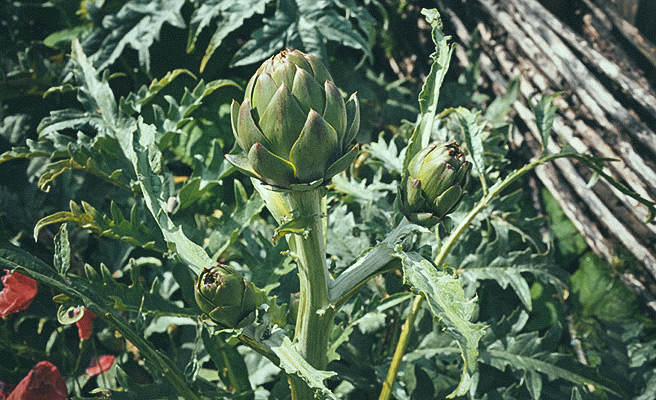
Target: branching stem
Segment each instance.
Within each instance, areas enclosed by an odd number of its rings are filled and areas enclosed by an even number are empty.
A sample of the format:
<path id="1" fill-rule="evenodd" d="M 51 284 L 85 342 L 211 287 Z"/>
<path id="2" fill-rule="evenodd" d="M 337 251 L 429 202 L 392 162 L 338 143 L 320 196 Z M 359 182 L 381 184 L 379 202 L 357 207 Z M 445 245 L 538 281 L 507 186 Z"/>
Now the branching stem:
<path id="1" fill-rule="evenodd" d="M 477 215 L 484 209 L 489 206 L 490 202 L 511 184 L 528 172 L 545 163 L 560 158 L 571 157 L 575 154 L 567 153 L 558 153 L 544 156 L 526 165 L 512 173 L 499 183 L 492 186 L 484 196 L 451 233 L 441 247 L 439 252 L 434 260 L 434 264 L 439 267 L 443 264 L 449 253 Z M 412 332 L 414 322 L 424 299 L 423 295 L 417 295 L 414 300 L 412 308 L 403 326 L 393 357 L 392 361 L 382 388 L 379 400 L 389 400 L 392 388 L 395 380 L 408 344 L 408 340 Z"/>

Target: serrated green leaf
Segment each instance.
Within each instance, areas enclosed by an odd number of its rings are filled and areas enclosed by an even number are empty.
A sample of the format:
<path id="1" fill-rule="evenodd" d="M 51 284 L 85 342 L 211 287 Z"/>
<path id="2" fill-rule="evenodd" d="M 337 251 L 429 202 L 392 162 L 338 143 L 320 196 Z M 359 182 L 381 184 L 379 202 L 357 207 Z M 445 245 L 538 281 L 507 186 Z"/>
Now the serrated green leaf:
<path id="1" fill-rule="evenodd" d="M 430 71 L 423 86 L 419 96 L 419 100 L 420 112 L 416 126 L 406 150 L 404 161 L 404 167 L 407 167 L 411 159 L 423 148 L 427 146 L 430 141 L 436 123 L 437 109 L 441 86 L 448 70 L 451 58 L 455 45 L 453 44 L 449 45 L 450 36 L 444 36 L 442 33 L 442 24 L 439 12 L 435 9 L 423 9 L 422 13 L 430 24 L 432 28 L 432 39 L 436 46 L 435 51 L 431 56 L 433 60 Z"/>
<path id="2" fill-rule="evenodd" d="M 337 332 L 337 337 L 331 340 L 327 355 L 328 363 L 337 360 L 342 359 L 337 350 L 343 343 L 347 343 L 354 329 L 352 325 L 349 325 L 342 329 L 341 327 L 334 327 L 333 337 Z"/>
<path id="3" fill-rule="evenodd" d="M 396 173 L 400 176 L 403 168 L 403 152 L 398 149 L 394 139 L 390 140 L 389 145 L 384 138 L 385 134 L 381 132 L 377 142 L 372 142 L 364 145 L 363 150 L 371 155 L 375 158 L 381 161 L 386 170 Z"/>
<path id="4" fill-rule="evenodd" d="M 38 237 L 39 232 L 47 225 L 69 222 L 73 223 L 82 228 L 90 230 L 98 235 L 128 243 L 134 246 L 155 250 L 161 253 L 166 252 L 166 247 L 159 232 L 155 231 L 142 221 L 140 217 L 133 212 L 129 220 L 125 219 L 118 206 L 113 201 L 111 205 L 112 217 L 102 215 L 88 203 L 82 202 L 82 208 L 71 200 L 70 206 L 71 212 L 61 211 L 45 217 L 38 221 L 34 229 L 34 238 Z M 132 210 L 137 208 L 136 203 Z"/>
<path id="5" fill-rule="evenodd" d="M 264 20 L 264 26 L 253 33 L 251 39 L 234 55 L 231 66 L 240 66 L 250 64 L 264 59 L 285 47 L 298 49 L 313 54 L 318 57 L 325 63 L 329 62 L 326 47 L 326 42 L 333 42 L 362 51 L 365 57 L 372 57 L 370 42 L 362 34 L 349 20 L 338 12 L 333 1 L 278 0 L 276 11 L 273 17 Z M 369 37 L 373 19 L 365 9 L 361 8 L 354 15 L 363 19 L 365 14 L 370 16 L 364 23 L 365 32 Z M 347 8 L 344 4 L 338 3 L 343 8 Z"/>
<path id="6" fill-rule="evenodd" d="M 84 45 L 86 51 L 90 54 L 89 58 L 99 70 L 104 69 L 115 62 L 128 46 L 137 51 L 140 64 L 148 70 L 150 69 L 150 56 L 149 49 L 158 38 L 164 24 L 169 24 L 177 28 L 185 28 L 185 23 L 180 11 L 184 4 L 184 0 L 131 0 L 124 3 L 120 10 L 116 14 L 106 16 L 102 23 L 102 27 L 85 40 Z"/>
<path id="7" fill-rule="evenodd" d="M 558 107 L 552 104 L 555 98 L 563 94 L 563 92 L 558 92 L 548 95 L 543 95 L 538 98 L 535 103 L 531 102 L 530 106 L 534 114 L 534 121 L 541 135 L 542 153 L 546 152 L 551 131 Z"/>
<path id="8" fill-rule="evenodd" d="M 130 115 L 141 112 L 144 106 L 148 104 L 154 97 L 180 76 L 185 74 L 195 78 L 195 76 L 189 71 L 185 69 L 177 69 L 168 72 L 165 76 L 160 79 L 153 79 L 149 86 L 144 85 L 135 92 L 130 92 L 128 96 L 120 99 L 120 110 L 127 114 Z"/>
<path id="9" fill-rule="evenodd" d="M 213 255 L 212 259 L 217 259 L 231 246 L 236 242 L 243 231 L 249 227 L 252 221 L 261 211 L 264 207 L 264 201 L 257 193 L 253 193 L 249 199 L 243 204 L 238 206 L 229 214 L 222 216 L 219 222 L 218 229 L 212 232 L 209 238 L 209 242 L 208 246 Z M 235 186 L 241 186 L 240 182 L 235 180 Z"/>
<path id="10" fill-rule="evenodd" d="M 438 271 L 435 266 L 418 254 L 401 252 L 396 254 L 402 261 L 405 280 L 411 285 L 413 289 L 426 297 L 432 313 L 446 325 L 447 331 L 459 344 L 464 365 L 459 386 L 447 397 L 461 396 L 467 393 L 471 384 L 471 374 L 476 368 L 476 362 L 478 354 L 478 343 L 484 332 L 485 326 L 471 321 L 475 306 L 474 299 L 466 299 L 464 293 L 461 282 L 457 279 L 443 271 Z"/>
<path id="11" fill-rule="evenodd" d="M 483 143 L 482 134 L 485 128 L 485 122 L 479 122 L 480 112 L 473 112 L 460 106 L 454 112 L 463 134 L 469 155 L 468 159 L 472 161 L 475 171 L 485 187 L 488 185 L 485 182 L 485 164 L 484 159 L 485 149 Z"/>
<path id="12" fill-rule="evenodd" d="M 369 45 L 364 37 L 358 31 L 354 30 L 352 24 L 345 18 L 340 15 L 334 10 L 328 10 L 321 13 L 310 13 L 307 18 L 316 28 L 326 40 L 335 41 L 347 47 L 350 47 L 363 52 L 365 57 L 373 58 L 373 56 L 370 51 Z M 319 17 L 316 19 L 315 15 Z"/>
<path id="13" fill-rule="evenodd" d="M 200 71 L 203 71 L 209 60 L 217 49 L 228 35 L 242 26 L 245 20 L 256 14 L 263 14 L 265 10 L 265 5 L 272 0 L 254 0 L 234 2 L 228 2 L 220 0 L 204 1 L 192 14 L 190 25 L 189 40 L 187 46 L 187 52 L 193 52 L 197 40 L 202 31 L 208 26 L 213 19 L 218 18 L 217 26 L 205 51 L 205 54 L 201 62 Z"/>
<path id="14" fill-rule="evenodd" d="M 78 67 L 75 74 L 82 82 L 88 97 L 84 101 L 97 105 L 107 126 L 111 128 L 111 133 L 118 141 L 120 149 L 131 164 L 146 204 L 151 213 L 160 227 L 169 247 L 189 268 L 198 273 L 205 267 L 213 264 L 212 260 L 202 248 L 187 237 L 180 226 L 176 226 L 167 214 L 166 200 L 167 196 L 163 192 L 165 186 L 162 165 L 162 155 L 155 140 L 156 128 L 151 125 L 145 124 L 142 120 L 136 121 L 117 114 L 117 109 L 113 94 L 105 79 L 99 80 L 96 71 L 91 64 L 82 50 L 80 44 L 74 41 L 72 58 Z"/>
<path id="15" fill-rule="evenodd" d="M 333 208 L 328 219 L 327 241 L 326 250 L 329 255 L 335 262 L 336 270 L 342 270 L 355 260 L 364 250 L 369 248 L 371 244 L 369 237 L 363 232 L 361 232 L 355 221 L 354 214 L 348 211 L 348 207 L 344 203 Z"/>
<path id="16" fill-rule="evenodd" d="M 204 268 L 214 263 L 202 247 L 191 241 L 185 234 L 180 226 L 176 226 L 167 214 L 167 207 L 162 195 L 163 178 L 158 175 L 161 170 L 161 153 L 155 143 L 155 126 L 147 125 L 140 120 L 137 125 L 136 131 L 126 131 L 119 140 L 122 149 L 127 158 L 133 163 L 134 169 L 139 179 L 139 183 L 147 206 L 159 225 L 170 249 L 179 257 L 181 261 L 198 274 Z"/>
<path id="17" fill-rule="evenodd" d="M 38 188 L 45 191 L 56 178 L 66 171 L 78 170 L 95 176 L 111 184 L 127 191 L 131 191 L 129 184 L 128 177 L 124 177 L 123 172 L 129 166 L 124 158 L 116 153 L 117 143 L 114 138 L 106 136 L 98 136 L 92 139 L 78 131 L 77 140 L 68 142 L 66 147 L 62 149 L 63 140 L 57 140 L 52 153 L 48 155 L 52 161 L 44 166 L 44 170 L 39 177 Z M 52 140 L 57 136 L 63 136 L 52 131 L 48 136 L 48 140 Z"/>
<path id="18" fill-rule="evenodd" d="M 288 46 L 298 42 L 298 47 L 304 49 L 305 52 L 313 54 L 322 60 L 327 60 L 328 58 L 326 46 L 324 42 L 324 38 L 315 21 L 310 20 L 301 14 L 296 25 L 297 31 L 292 33 L 288 41 Z"/>
<path id="19" fill-rule="evenodd" d="M 268 339 L 264 341 L 270 348 L 280 359 L 280 366 L 288 375 L 296 375 L 305 381 L 309 387 L 319 392 L 324 398 L 331 399 L 336 399 L 335 395 L 323 384 L 324 380 L 336 375 L 336 372 L 318 370 L 313 367 L 303 358 L 289 338 L 285 336 L 282 330 L 279 330 Z"/>
<path id="20" fill-rule="evenodd" d="M 70 48 L 70 43 L 75 39 L 82 40 L 90 34 L 93 27 L 86 25 L 77 26 L 52 33 L 43 40 L 43 44 L 54 49 L 62 51 L 68 51 Z"/>
<path id="21" fill-rule="evenodd" d="M 518 98 L 520 91 L 520 75 L 513 78 L 505 89 L 506 91 L 505 95 L 497 97 L 492 101 L 486 109 L 483 118 L 494 127 L 498 126 L 505 123 L 504 118 L 513 108 L 513 104 Z"/>
<path id="22" fill-rule="evenodd" d="M 614 279 L 606 268 L 603 261 L 594 254 L 589 252 L 580 257 L 578 270 L 571 277 L 571 283 L 572 293 L 577 300 L 576 307 L 581 315 L 586 317 L 593 316 L 602 318 L 606 320 L 620 320 L 635 314 L 635 295 L 618 279 Z"/>
<path id="23" fill-rule="evenodd" d="M 559 324 L 555 324 L 543 337 L 539 337 L 538 332 L 532 332 L 503 338 L 496 341 L 480 351 L 479 362 L 490 365 L 501 370 L 509 368 L 522 374 L 533 373 L 531 380 L 527 380 L 526 384 L 542 385 L 542 374 L 550 380 L 559 378 L 578 385 L 593 385 L 597 388 L 618 395 L 620 391 L 616 384 L 599 376 L 593 368 L 579 363 L 564 354 L 554 352 L 562 331 Z M 534 392 L 538 391 L 537 386 L 529 389 Z"/>
<path id="24" fill-rule="evenodd" d="M 332 178 L 331 183 L 335 190 L 347 195 L 352 196 L 362 202 L 374 202 L 386 196 L 390 193 L 394 193 L 397 188 L 395 183 L 391 184 L 382 181 L 382 169 L 376 173 L 371 182 L 364 179 L 360 180 L 352 176 L 346 176 L 346 174 L 339 174 Z"/>
<path id="25" fill-rule="evenodd" d="M 206 165 L 199 157 L 194 158 L 194 171 L 191 177 L 180 189 L 178 193 L 178 198 L 182 209 L 187 208 L 207 194 L 211 193 L 212 188 L 220 185 L 220 181 L 231 173 L 234 169 L 231 163 L 226 160 L 223 156 L 222 150 L 215 140 L 212 144 L 211 157 L 206 162 L 210 165 Z"/>
<path id="26" fill-rule="evenodd" d="M 251 64 L 262 60 L 272 55 L 285 46 L 288 34 L 288 30 L 295 29 L 296 19 L 298 12 L 298 8 L 293 0 L 279 0 L 276 11 L 273 17 L 264 20 L 265 25 L 254 32 L 251 39 L 242 46 L 235 54 L 231 62 L 231 66 L 236 67 Z"/>

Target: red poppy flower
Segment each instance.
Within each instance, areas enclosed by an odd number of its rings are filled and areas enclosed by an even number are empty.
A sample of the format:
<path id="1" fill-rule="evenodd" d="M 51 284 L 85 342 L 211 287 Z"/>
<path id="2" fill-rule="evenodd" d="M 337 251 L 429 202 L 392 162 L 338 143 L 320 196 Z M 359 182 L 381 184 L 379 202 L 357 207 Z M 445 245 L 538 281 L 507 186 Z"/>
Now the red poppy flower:
<path id="1" fill-rule="evenodd" d="M 103 355 L 97 358 L 94 358 L 90 366 L 86 369 L 86 373 L 90 376 L 94 376 L 99 374 L 102 372 L 109 370 L 113 363 L 116 356 L 110 355 Z"/>
<path id="2" fill-rule="evenodd" d="M 81 340 L 89 339 L 91 336 L 91 332 L 93 321 L 96 317 L 96 314 L 89 310 L 85 308 L 84 310 L 84 314 L 82 318 L 75 323 L 78 329 L 78 335 Z"/>
<path id="3" fill-rule="evenodd" d="M 30 304 L 37 293 L 37 284 L 35 280 L 19 273 L 10 273 L 10 271 L 5 269 L 6 274 L 0 279 L 5 287 L 0 292 L 0 317 L 26 309 Z"/>
<path id="4" fill-rule="evenodd" d="M 31 370 L 25 378 L 23 378 L 7 398 L 7 400 L 66 400 L 68 397 L 68 390 L 64 379 L 56 366 L 47 361 L 41 361 Z"/>
<path id="5" fill-rule="evenodd" d="M 6 400 L 7 396 L 9 396 L 9 395 L 13 389 L 13 386 L 9 385 L 4 382 L 0 381 L 0 400 Z"/>

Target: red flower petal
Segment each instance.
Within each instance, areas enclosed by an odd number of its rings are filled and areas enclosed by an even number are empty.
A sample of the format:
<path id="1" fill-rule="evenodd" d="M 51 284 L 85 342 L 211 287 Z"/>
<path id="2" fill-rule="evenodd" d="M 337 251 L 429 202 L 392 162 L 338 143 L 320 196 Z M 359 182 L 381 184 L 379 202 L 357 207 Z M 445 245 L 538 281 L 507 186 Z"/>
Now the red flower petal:
<path id="1" fill-rule="evenodd" d="M 96 314 L 89 310 L 85 308 L 83 317 L 79 321 L 75 322 L 78 329 L 78 335 L 81 340 L 89 339 L 91 336 L 91 332 L 93 321 L 96 317 Z"/>
<path id="2" fill-rule="evenodd" d="M 0 317 L 26 309 L 30 304 L 37 293 L 37 284 L 35 280 L 19 273 L 12 273 L 5 269 L 6 275 L 0 278 L 4 286 L 0 294 Z"/>
<path id="3" fill-rule="evenodd" d="M 67 400 L 68 396 L 68 390 L 64 379 L 56 366 L 47 361 L 41 361 L 30 371 L 26 377 L 22 379 L 6 400 Z"/>
<path id="4" fill-rule="evenodd" d="M 99 374 L 110 369 L 114 362 L 115 356 L 111 355 L 103 355 L 98 358 L 94 358 L 91 365 L 86 369 L 86 373 L 90 376 L 94 376 Z"/>
<path id="5" fill-rule="evenodd" d="M 7 396 L 9 396 L 9 395 L 13 389 L 13 385 L 9 385 L 4 382 L 0 381 L 0 400 L 6 400 Z"/>

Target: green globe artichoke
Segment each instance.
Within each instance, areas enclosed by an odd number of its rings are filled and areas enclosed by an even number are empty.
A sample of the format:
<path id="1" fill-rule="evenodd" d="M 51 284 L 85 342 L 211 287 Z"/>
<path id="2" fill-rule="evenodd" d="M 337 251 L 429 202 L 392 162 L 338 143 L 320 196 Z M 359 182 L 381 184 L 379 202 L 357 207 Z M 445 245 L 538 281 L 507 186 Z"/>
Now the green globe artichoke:
<path id="1" fill-rule="evenodd" d="M 351 144 L 358 132 L 360 122 L 358 98 L 354 93 L 345 104 L 338 88 L 334 84 L 328 71 L 316 57 L 296 50 L 286 50 L 269 59 L 262 64 L 247 84 L 244 101 L 240 104 L 233 100 L 231 111 L 232 129 L 238 144 L 247 155 L 226 155 L 227 159 L 240 170 L 270 185 L 287 189 L 302 190 L 320 185 L 349 166 L 357 156 L 358 146 Z"/>
<path id="2" fill-rule="evenodd" d="M 444 144 L 434 143 L 424 148 L 415 155 L 408 164 L 406 173 L 401 184 L 399 198 L 399 207 L 402 213 L 412 222 L 428 227 L 433 226 L 446 215 L 454 211 L 461 201 L 471 170 L 471 163 L 465 160 L 462 150 L 455 142 Z"/>
<path id="3" fill-rule="evenodd" d="M 218 264 L 210 268 L 205 268 L 198 277 L 195 288 L 195 298 L 199 308 L 218 324 L 228 328 L 234 328 L 252 312 L 257 308 L 254 287 L 246 281 L 240 273 L 225 265 Z"/>

